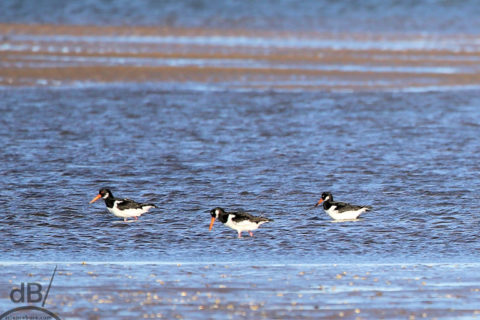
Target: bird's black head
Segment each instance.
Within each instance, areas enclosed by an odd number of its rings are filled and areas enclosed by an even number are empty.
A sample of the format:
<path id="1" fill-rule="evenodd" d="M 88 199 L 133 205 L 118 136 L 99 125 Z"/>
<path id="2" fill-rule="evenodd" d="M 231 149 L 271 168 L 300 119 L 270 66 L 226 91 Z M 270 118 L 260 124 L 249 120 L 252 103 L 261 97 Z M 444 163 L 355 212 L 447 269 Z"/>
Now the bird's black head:
<path id="1" fill-rule="evenodd" d="M 99 191 L 99 193 L 95 198 L 90 201 L 90 203 L 92 203 L 96 201 L 101 198 L 106 199 L 113 196 L 112 192 L 107 188 L 101 188 Z"/>
<path id="2" fill-rule="evenodd" d="M 211 210 L 210 209 L 210 213 L 212 217 L 213 218 L 217 219 L 221 214 L 225 213 L 225 210 L 224 209 L 220 207 L 217 207 L 215 208 Z"/>
<path id="3" fill-rule="evenodd" d="M 329 192 L 323 192 L 321 197 L 323 201 L 333 201 L 333 197 L 331 193 Z"/>
<path id="4" fill-rule="evenodd" d="M 210 222 L 209 230 L 211 230 L 216 219 L 220 217 L 219 216 L 225 213 L 224 209 L 220 207 L 213 208 L 215 209 L 210 210 L 211 217 L 211 224 Z"/>
<path id="5" fill-rule="evenodd" d="M 105 199 L 106 198 L 110 195 L 112 195 L 112 191 L 111 193 L 110 189 L 106 188 L 101 188 L 99 191 L 99 193 L 102 197 L 103 198 Z"/>
<path id="6" fill-rule="evenodd" d="M 331 193 L 329 192 L 323 192 L 321 196 L 321 199 L 315 204 L 315 208 L 316 207 L 321 204 L 323 203 L 321 202 L 329 201 L 333 201 L 333 197 Z"/>

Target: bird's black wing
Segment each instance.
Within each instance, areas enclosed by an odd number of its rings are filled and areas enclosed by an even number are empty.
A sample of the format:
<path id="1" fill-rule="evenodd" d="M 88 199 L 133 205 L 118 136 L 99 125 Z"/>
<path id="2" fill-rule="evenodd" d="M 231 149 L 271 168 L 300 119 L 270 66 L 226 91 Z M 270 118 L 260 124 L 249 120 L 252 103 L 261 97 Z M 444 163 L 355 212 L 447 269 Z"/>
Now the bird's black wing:
<path id="1" fill-rule="evenodd" d="M 144 204 L 141 204 L 129 199 L 116 199 L 118 209 L 122 210 L 129 209 L 142 209 L 142 206 L 144 206 Z"/>
<path id="2" fill-rule="evenodd" d="M 249 220 L 253 222 L 258 222 L 267 221 L 271 221 L 273 220 L 264 217 L 260 217 L 252 216 L 252 215 L 245 212 L 230 212 L 236 216 L 232 218 L 232 221 L 237 222 L 237 223 L 245 220 Z"/>
<path id="3" fill-rule="evenodd" d="M 355 211 L 359 210 L 363 208 L 367 208 L 368 211 L 370 208 L 366 206 L 362 206 L 354 205 L 342 202 L 331 202 L 331 205 L 336 207 L 335 209 L 340 213 L 346 212 L 349 211 Z"/>

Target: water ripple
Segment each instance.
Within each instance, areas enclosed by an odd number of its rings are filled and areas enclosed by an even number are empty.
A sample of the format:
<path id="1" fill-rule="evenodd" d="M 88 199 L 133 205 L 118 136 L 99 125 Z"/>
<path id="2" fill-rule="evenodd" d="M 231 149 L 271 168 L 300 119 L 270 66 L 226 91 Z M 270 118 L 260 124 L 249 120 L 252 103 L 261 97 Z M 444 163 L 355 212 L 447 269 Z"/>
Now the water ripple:
<path id="1" fill-rule="evenodd" d="M 157 91 L 155 87 L 112 87 L 107 90 L 91 88 L 70 90 L 38 89 L 17 89 L 0 92 L 2 121 L 0 141 L 4 147 L 0 157 L 3 180 L 1 205 L 5 210 L 1 218 L 3 260 L 134 260 L 240 261 L 245 260 L 313 262 L 465 259 L 474 261 L 480 255 L 477 227 L 479 220 L 475 177 L 479 167 L 478 125 L 480 117 L 478 92 L 386 93 L 312 93 Z M 218 223 L 208 232 L 209 210 L 216 206 L 244 210 L 276 220 L 256 230 L 254 238 L 236 239 L 236 233 Z M 159 208 L 141 217 L 138 222 L 125 224 L 108 213 L 102 202 L 87 204 L 102 186 L 110 186 L 116 195 L 158 204 Z M 332 191 L 338 200 L 374 206 L 360 221 L 332 223 L 322 210 L 312 208 L 322 191 Z"/>

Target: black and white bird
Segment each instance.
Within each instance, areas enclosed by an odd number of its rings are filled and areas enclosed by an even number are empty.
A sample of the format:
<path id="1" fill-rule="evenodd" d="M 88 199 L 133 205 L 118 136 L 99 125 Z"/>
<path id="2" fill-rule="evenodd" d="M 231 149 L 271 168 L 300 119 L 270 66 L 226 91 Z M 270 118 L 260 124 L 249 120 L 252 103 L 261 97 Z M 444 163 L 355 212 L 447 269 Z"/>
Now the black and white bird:
<path id="1" fill-rule="evenodd" d="M 323 209 L 329 216 L 335 220 L 351 220 L 356 219 L 364 212 L 371 210 L 371 206 L 364 206 L 352 205 L 347 203 L 334 201 L 331 192 L 323 192 L 321 198 L 315 206 L 316 207 L 323 203 Z"/>
<path id="2" fill-rule="evenodd" d="M 273 221 L 274 220 L 263 217 L 256 217 L 244 212 L 226 212 L 223 208 L 217 207 L 210 211 L 211 217 L 211 222 L 209 228 L 211 230 L 216 219 L 217 219 L 224 224 L 238 232 L 238 238 L 242 237 L 241 232 L 248 231 L 250 236 L 253 237 L 252 231 L 258 229 L 258 227 L 264 223 Z"/>
<path id="3" fill-rule="evenodd" d="M 96 201 L 101 198 L 104 199 L 107 209 L 111 213 L 116 216 L 123 218 L 126 223 L 127 219 L 132 217 L 136 219 L 144 213 L 148 212 L 152 208 L 158 208 L 153 204 L 148 204 L 138 203 L 132 200 L 128 199 L 115 198 L 112 193 L 108 188 L 101 188 L 97 196 L 90 201 L 90 204 Z"/>

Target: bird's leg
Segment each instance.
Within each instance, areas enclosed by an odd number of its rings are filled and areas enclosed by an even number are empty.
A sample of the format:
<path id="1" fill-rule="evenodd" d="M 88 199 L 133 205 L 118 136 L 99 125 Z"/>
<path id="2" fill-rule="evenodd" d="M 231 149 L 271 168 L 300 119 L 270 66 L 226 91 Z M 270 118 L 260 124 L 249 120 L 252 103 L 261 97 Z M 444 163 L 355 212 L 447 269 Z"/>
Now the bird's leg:
<path id="1" fill-rule="evenodd" d="M 250 231 L 249 230 L 249 234 L 252 238 L 253 237 L 253 233 Z"/>
<path id="2" fill-rule="evenodd" d="M 238 231 L 238 238 L 242 238 L 241 231 Z"/>

